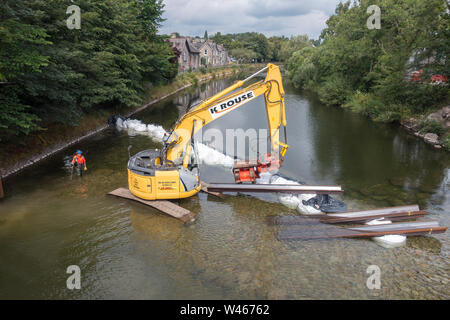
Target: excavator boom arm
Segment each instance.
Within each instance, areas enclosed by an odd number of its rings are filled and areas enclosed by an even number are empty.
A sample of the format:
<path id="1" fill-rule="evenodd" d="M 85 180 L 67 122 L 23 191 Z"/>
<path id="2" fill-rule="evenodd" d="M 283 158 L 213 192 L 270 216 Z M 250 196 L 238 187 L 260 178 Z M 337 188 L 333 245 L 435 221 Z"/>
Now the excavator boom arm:
<path id="1" fill-rule="evenodd" d="M 237 109 L 260 95 L 264 95 L 266 111 L 270 136 L 271 148 L 271 153 L 284 157 L 285 152 L 288 147 L 287 144 L 279 141 L 279 137 L 281 126 L 286 131 L 286 121 L 284 99 L 284 90 L 282 84 L 281 74 L 278 66 L 269 63 L 268 66 L 242 81 L 239 81 L 193 108 L 182 117 L 176 124 L 170 135 L 166 141 L 166 159 L 172 161 L 176 161 L 182 157 L 184 166 L 187 166 L 192 150 L 192 138 L 196 132 L 209 123 L 216 120 L 224 115 Z M 267 69 L 267 75 L 264 81 L 260 81 L 240 90 L 244 83 Z"/>

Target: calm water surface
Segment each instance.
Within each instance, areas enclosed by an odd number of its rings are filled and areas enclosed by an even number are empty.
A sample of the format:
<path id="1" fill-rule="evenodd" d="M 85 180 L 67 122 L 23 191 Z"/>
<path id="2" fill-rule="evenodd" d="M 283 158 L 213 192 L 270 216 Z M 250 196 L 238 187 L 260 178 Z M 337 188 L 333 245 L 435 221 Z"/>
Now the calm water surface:
<path id="1" fill-rule="evenodd" d="M 65 151 L 5 182 L 7 196 L 0 204 L 0 298 L 89 299 L 121 298 L 166 299 L 361 299 L 449 299 L 449 267 L 450 233 L 426 237 L 409 237 L 404 248 L 386 249 L 369 240 L 335 240 L 280 242 L 275 237 L 278 227 L 266 225 L 266 216 L 298 214 L 278 203 L 276 195 L 230 195 L 222 200 L 202 193 L 177 203 L 198 214 L 197 221 L 188 227 L 141 204 L 106 196 L 107 192 L 127 185 L 127 147 L 131 144 L 134 152 L 147 148 L 157 148 L 159 144 L 142 135 L 134 136 L 112 129 Z M 288 119 L 288 140 L 290 148 L 282 171 L 283 175 L 313 184 L 340 184 L 346 192 L 342 198 L 351 210 L 417 203 L 428 211 L 429 216 L 446 226 L 450 226 L 449 153 L 437 151 L 398 128 L 371 122 L 360 116 L 335 108 L 323 106 L 313 98 L 289 88 L 286 100 Z M 202 85 L 200 89 L 183 92 L 135 116 L 144 122 L 161 124 L 168 130 L 187 106 L 199 98 L 205 98 L 229 84 L 228 79 Z M 227 128 L 265 128 L 267 123 L 261 99 L 257 99 L 207 126 L 223 130 Z M 83 149 L 89 169 L 87 176 L 71 178 L 65 164 L 76 149 Z M 202 165 L 201 180 L 213 182 L 234 180 L 229 169 Z M 66 287 L 66 268 L 70 265 L 79 265 L 82 273 L 81 290 L 70 291 Z M 368 265 L 378 265 L 381 269 L 381 290 L 369 290 L 366 286 Z"/>

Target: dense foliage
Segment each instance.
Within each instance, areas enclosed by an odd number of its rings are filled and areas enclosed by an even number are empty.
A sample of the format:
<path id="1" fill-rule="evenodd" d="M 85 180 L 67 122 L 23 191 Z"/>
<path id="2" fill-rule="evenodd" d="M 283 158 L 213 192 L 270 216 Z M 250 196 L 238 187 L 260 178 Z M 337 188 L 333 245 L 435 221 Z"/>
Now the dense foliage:
<path id="1" fill-rule="evenodd" d="M 169 62 L 174 54 L 170 46 L 163 37 L 156 34 L 162 20 L 163 5 L 161 0 L 80 0 L 71 1 L 51 0 L 1 0 L 0 8 L 0 137 L 3 141 L 35 131 L 54 123 L 76 123 L 83 114 L 114 106 L 133 106 L 139 104 L 144 96 L 144 84 L 149 83 L 155 84 L 168 81 L 176 75 L 177 66 Z M 69 5 L 78 5 L 81 10 L 81 29 L 68 29 L 66 21 L 70 15 L 65 13 Z"/>
<path id="2" fill-rule="evenodd" d="M 290 38 L 276 36 L 268 38 L 263 34 L 252 32 L 233 34 L 229 34 L 223 35 L 219 32 L 211 38 L 215 42 L 223 45 L 229 52 L 230 56 L 240 61 L 249 62 L 254 61 L 258 62 L 271 61 L 285 61 L 291 56 L 293 52 L 297 51 L 305 47 L 311 47 L 313 42 L 305 35 L 294 36 Z"/>
<path id="3" fill-rule="evenodd" d="M 411 114 L 424 112 L 428 108 L 438 106 L 448 101 L 448 85 L 430 84 L 432 74 L 449 75 L 449 58 L 450 36 L 448 3 L 444 0 L 359 0 L 339 4 L 334 15 L 330 17 L 321 35 L 321 44 L 316 47 L 306 47 L 293 53 L 287 64 L 288 76 L 296 86 L 316 91 L 323 102 L 332 105 L 342 105 L 381 121 L 397 121 Z M 375 4 L 381 8 L 381 29 L 371 29 L 367 28 L 367 20 L 371 14 L 367 13 L 367 7 Z M 421 81 L 412 81 L 411 73 L 422 69 Z"/>

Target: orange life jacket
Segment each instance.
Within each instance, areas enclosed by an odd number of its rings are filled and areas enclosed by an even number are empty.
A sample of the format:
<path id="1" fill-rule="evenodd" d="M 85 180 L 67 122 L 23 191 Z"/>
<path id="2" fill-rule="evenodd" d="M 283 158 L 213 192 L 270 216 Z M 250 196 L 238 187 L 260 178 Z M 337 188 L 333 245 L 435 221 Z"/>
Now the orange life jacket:
<path id="1" fill-rule="evenodd" d="M 83 155 L 80 156 L 76 155 L 73 158 L 72 163 L 73 165 L 76 161 L 78 164 L 82 164 L 86 162 L 86 161 Z"/>

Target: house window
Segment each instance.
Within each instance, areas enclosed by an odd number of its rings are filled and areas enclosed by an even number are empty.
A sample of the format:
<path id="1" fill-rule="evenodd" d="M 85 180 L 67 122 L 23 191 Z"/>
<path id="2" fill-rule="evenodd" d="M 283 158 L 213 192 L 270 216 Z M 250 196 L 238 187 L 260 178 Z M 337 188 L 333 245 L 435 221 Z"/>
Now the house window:
<path id="1" fill-rule="evenodd" d="M 207 50 L 205 48 L 204 54 L 207 55 Z"/>
<path id="2" fill-rule="evenodd" d="M 183 61 L 187 61 L 186 56 L 186 52 L 183 52 Z"/>

